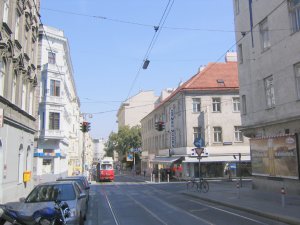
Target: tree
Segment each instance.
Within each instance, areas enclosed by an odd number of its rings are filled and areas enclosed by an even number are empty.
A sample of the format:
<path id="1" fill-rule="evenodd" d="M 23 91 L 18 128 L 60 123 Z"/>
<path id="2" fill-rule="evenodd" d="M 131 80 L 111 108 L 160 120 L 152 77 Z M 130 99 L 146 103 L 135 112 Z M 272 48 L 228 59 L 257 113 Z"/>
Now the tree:
<path id="1" fill-rule="evenodd" d="M 140 148 L 142 144 L 141 135 L 141 127 L 137 125 L 133 127 L 125 126 L 120 127 L 120 128 L 117 133 L 112 132 L 109 136 L 109 138 L 105 146 L 106 155 L 109 156 L 113 156 L 113 152 L 116 151 L 119 155 L 121 157 L 126 157 L 126 155 L 132 147 L 133 148 Z"/>

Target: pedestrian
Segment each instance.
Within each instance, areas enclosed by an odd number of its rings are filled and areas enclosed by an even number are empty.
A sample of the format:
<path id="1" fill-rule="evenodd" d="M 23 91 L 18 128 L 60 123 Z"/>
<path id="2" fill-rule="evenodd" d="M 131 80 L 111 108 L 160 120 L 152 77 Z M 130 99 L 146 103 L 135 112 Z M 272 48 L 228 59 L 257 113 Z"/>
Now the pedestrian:
<path id="1" fill-rule="evenodd" d="M 143 170 L 144 178 L 146 175 L 146 169 Z"/>

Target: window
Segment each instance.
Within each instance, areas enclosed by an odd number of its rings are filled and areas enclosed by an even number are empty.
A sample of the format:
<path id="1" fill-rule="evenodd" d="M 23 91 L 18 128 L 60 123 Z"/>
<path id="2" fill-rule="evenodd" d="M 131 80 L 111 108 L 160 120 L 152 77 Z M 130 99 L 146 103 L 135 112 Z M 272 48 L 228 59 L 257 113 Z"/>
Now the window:
<path id="1" fill-rule="evenodd" d="M 33 100 L 34 102 L 33 95 L 34 90 L 32 87 L 29 94 L 29 114 L 32 115 L 33 113 L 33 109 L 34 103 Z"/>
<path id="2" fill-rule="evenodd" d="M 200 98 L 194 98 L 192 99 L 193 101 L 193 112 L 200 112 L 201 105 L 200 102 Z"/>
<path id="3" fill-rule="evenodd" d="M 219 143 L 222 142 L 222 128 L 220 127 L 213 127 L 214 137 L 214 141 L 215 143 Z"/>
<path id="4" fill-rule="evenodd" d="M 238 15 L 240 10 L 239 5 L 239 0 L 235 0 L 235 14 Z"/>
<path id="5" fill-rule="evenodd" d="M 299 100 L 300 98 L 300 63 L 299 63 L 297 64 L 296 64 L 294 68 L 295 68 L 295 73 L 296 89 L 298 97 Z"/>
<path id="6" fill-rule="evenodd" d="M 298 0 L 290 0 L 289 9 L 290 7 L 290 15 L 292 27 L 292 31 L 295 32 L 299 31 L 300 29 L 300 1 Z"/>
<path id="7" fill-rule="evenodd" d="M 3 96 L 4 96 L 5 79 L 6 71 L 6 62 L 4 61 L 0 61 L 0 95 Z"/>
<path id="8" fill-rule="evenodd" d="M 60 115 L 59 113 L 51 112 L 50 111 L 49 118 L 49 129 L 52 130 L 59 130 L 60 128 Z"/>
<path id="9" fill-rule="evenodd" d="M 221 112 L 221 99 L 219 98 L 213 98 L 212 100 L 213 112 Z"/>
<path id="10" fill-rule="evenodd" d="M 60 81 L 55 80 L 51 80 L 50 83 L 50 95 L 53 96 L 60 96 Z"/>
<path id="11" fill-rule="evenodd" d="M 179 99 L 178 102 L 178 116 L 181 116 L 182 107 L 181 103 L 181 99 Z M 164 121 L 165 121 L 165 120 L 164 119 Z"/>
<path id="12" fill-rule="evenodd" d="M 242 44 L 239 44 L 238 47 L 238 55 L 239 63 L 242 64 L 243 62 L 243 53 Z"/>
<path id="13" fill-rule="evenodd" d="M 22 100 L 21 107 L 24 111 L 26 110 L 26 106 L 27 92 L 27 83 L 24 81 L 22 85 Z"/>
<path id="14" fill-rule="evenodd" d="M 245 115 L 247 114 L 246 99 L 246 95 L 242 95 L 242 114 Z"/>
<path id="15" fill-rule="evenodd" d="M 240 98 L 238 97 L 233 97 L 233 111 L 236 112 L 240 112 Z"/>
<path id="16" fill-rule="evenodd" d="M 270 46 L 269 32 L 268 23 L 267 19 L 264 19 L 259 25 L 260 29 L 260 33 L 261 41 L 262 50 L 265 50 L 269 48 Z"/>
<path id="17" fill-rule="evenodd" d="M 236 142 L 242 142 L 243 141 L 243 137 L 242 132 L 240 129 L 240 127 L 236 126 L 234 128 L 234 138 Z"/>
<path id="18" fill-rule="evenodd" d="M 52 52 L 48 52 L 48 63 L 51 64 L 55 64 L 56 62 L 56 54 Z"/>
<path id="19" fill-rule="evenodd" d="M 14 36 L 15 40 L 18 40 L 19 39 L 19 35 L 20 21 L 20 16 L 18 12 L 16 11 L 15 26 L 15 32 Z"/>
<path id="20" fill-rule="evenodd" d="M 265 88 L 266 102 L 268 108 L 271 108 L 275 106 L 275 98 L 274 91 L 273 80 L 273 76 L 270 76 L 264 79 Z"/>
<path id="21" fill-rule="evenodd" d="M 194 135 L 194 140 L 198 139 L 196 138 L 201 138 L 201 127 L 194 127 L 193 130 L 194 130 L 193 137 Z"/>
<path id="22" fill-rule="evenodd" d="M 3 22 L 8 23 L 8 19 L 9 5 L 9 0 L 4 0 L 3 16 Z"/>
<path id="23" fill-rule="evenodd" d="M 12 85 L 12 103 L 15 104 L 16 102 L 16 98 L 17 84 L 17 76 L 16 72 L 15 72 Z"/>

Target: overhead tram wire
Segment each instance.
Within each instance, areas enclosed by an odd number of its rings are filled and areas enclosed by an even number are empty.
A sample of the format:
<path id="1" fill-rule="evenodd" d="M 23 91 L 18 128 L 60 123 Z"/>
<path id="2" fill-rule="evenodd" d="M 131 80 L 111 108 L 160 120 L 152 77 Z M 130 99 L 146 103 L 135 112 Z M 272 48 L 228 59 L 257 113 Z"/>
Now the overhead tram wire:
<path id="1" fill-rule="evenodd" d="M 87 17 L 91 18 L 104 20 L 119 23 L 121 23 L 133 25 L 147 27 L 151 28 L 155 27 L 154 25 L 150 24 L 146 24 L 132 21 L 128 21 L 124 20 L 111 18 L 103 16 L 97 15 L 93 15 L 80 13 L 62 10 L 54 9 L 47 8 L 41 7 L 43 10 L 55 12 L 63 14 L 67 14 L 76 16 Z M 238 33 L 243 31 L 235 30 L 215 29 L 208 28 L 186 27 L 180 27 L 164 26 L 164 29 L 177 30 L 193 31 L 212 32 L 232 33 Z M 279 31 L 290 30 L 290 28 L 283 28 L 279 29 L 269 29 L 269 31 Z M 246 12 L 249 9 L 245 9 Z M 258 31 L 252 31 L 255 32 L 260 32 Z"/>
<path id="2" fill-rule="evenodd" d="M 149 63 L 148 58 L 155 44 L 163 26 L 167 18 L 172 7 L 174 3 L 174 0 L 168 0 L 168 3 L 159 22 L 158 26 L 154 26 L 155 33 L 154 34 L 149 45 L 145 55 L 143 59 L 143 61 L 139 68 L 137 73 L 135 76 L 133 81 L 131 85 L 127 96 L 125 100 L 127 100 L 129 97 L 137 79 L 140 74 L 141 69 L 144 68 L 145 70 L 145 63 L 147 63 L 147 60 L 149 65 Z M 147 64 L 146 68 L 147 67 L 149 66 Z"/>

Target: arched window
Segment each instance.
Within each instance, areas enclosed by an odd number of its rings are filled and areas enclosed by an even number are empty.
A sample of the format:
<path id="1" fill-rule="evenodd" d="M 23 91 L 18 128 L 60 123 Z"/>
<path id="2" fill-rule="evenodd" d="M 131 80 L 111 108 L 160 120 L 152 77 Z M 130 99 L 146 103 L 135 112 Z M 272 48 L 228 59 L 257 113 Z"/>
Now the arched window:
<path id="1" fill-rule="evenodd" d="M 0 60 L 0 95 L 3 96 L 4 96 L 5 79 L 6 71 L 6 64 L 5 60 L 1 59 L 3 60 Z"/>
<path id="2" fill-rule="evenodd" d="M 24 151 L 22 143 L 19 148 L 18 161 L 18 182 L 21 183 L 23 182 L 23 178 L 24 166 Z"/>
<path id="3" fill-rule="evenodd" d="M 4 0 L 3 15 L 3 22 L 8 23 L 8 19 L 9 5 L 9 0 Z"/>
<path id="4" fill-rule="evenodd" d="M 16 99 L 17 85 L 17 72 L 15 71 L 13 79 L 12 88 L 12 103 L 14 104 L 16 103 Z"/>
<path id="5" fill-rule="evenodd" d="M 23 80 L 22 89 L 22 100 L 21 107 L 24 111 L 26 110 L 26 106 L 27 92 L 27 81 Z"/>

